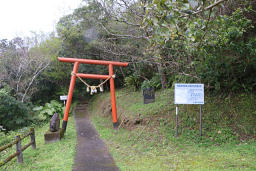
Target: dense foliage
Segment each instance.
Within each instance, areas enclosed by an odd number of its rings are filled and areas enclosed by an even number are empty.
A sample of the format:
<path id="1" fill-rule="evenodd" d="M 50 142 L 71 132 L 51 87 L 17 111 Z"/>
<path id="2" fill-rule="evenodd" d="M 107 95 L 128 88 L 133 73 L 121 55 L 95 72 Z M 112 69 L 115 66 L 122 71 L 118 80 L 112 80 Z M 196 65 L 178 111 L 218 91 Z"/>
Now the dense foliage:
<path id="1" fill-rule="evenodd" d="M 22 103 L 21 102 L 16 100 L 15 98 L 11 96 L 6 92 L 1 90 L 0 93 L 0 126 L 1 126 L 8 131 L 9 130 L 13 130 L 28 125 L 31 121 L 31 116 L 30 111 L 27 105 Z"/>
<path id="2" fill-rule="evenodd" d="M 55 100 L 51 100 L 51 102 L 50 103 L 46 103 L 45 106 L 38 106 L 33 108 L 33 111 L 38 115 L 36 115 L 39 119 L 40 120 L 47 120 L 45 119 L 50 118 L 56 113 L 57 113 L 61 115 L 64 114 L 64 109 L 63 105 Z"/>
<path id="3" fill-rule="evenodd" d="M 164 67 L 164 73 L 169 77 L 175 74 L 174 81 L 183 82 L 201 82 L 207 84 L 206 88 L 214 90 L 217 92 L 224 91 L 230 93 L 236 91 L 252 91 L 255 86 L 256 81 L 252 74 L 256 71 L 255 58 L 256 54 L 254 48 L 256 40 L 254 29 L 255 25 L 253 19 L 256 15 L 255 10 L 255 1 L 225 1 L 203 1 L 203 4 L 198 1 L 171 1 L 159 0 L 147 4 L 146 16 L 144 19 L 144 25 L 154 31 L 150 40 L 150 49 L 149 53 L 155 56 L 156 60 Z"/>
<path id="4" fill-rule="evenodd" d="M 128 69 L 122 69 L 119 78 L 125 78 L 125 85 L 133 87 L 136 89 L 151 86 L 159 89 L 159 79 L 162 89 L 171 86 L 175 82 L 200 82 L 205 83 L 208 90 L 213 90 L 218 93 L 220 92 L 251 91 L 255 88 L 256 81 L 252 74 L 256 71 L 255 64 L 255 27 L 256 25 L 254 21 L 256 17 L 255 8 L 256 1 L 232 1 L 234 0 L 204 1 L 191 0 L 185 1 L 173 1 L 159 0 L 149 1 L 141 0 L 137 1 L 133 0 L 129 1 L 125 0 L 120 1 L 112 0 L 104 1 L 86 1 L 87 4 L 75 10 L 73 14 L 63 17 L 58 24 L 58 33 L 63 43 L 63 56 L 71 55 L 81 57 L 96 59 L 102 59 L 126 61 L 130 62 Z M 94 72 L 98 72 L 102 69 L 96 68 L 89 69 L 90 67 L 85 70 L 90 70 Z"/>
<path id="5" fill-rule="evenodd" d="M 256 72 L 256 51 L 254 47 L 256 47 L 256 40 L 255 36 L 251 37 L 246 35 L 248 31 L 254 28 L 252 21 L 243 16 L 243 12 L 241 9 L 237 9 L 231 16 L 225 16 L 227 15 L 217 17 L 214 23 L 213 29 L 211 30 L 211 34 L 207 36 L 206 43 L 205 39 L 200 50 L 202 59 L 197 67 L 198 76 L 199 75 L 203 82 L 208 83 L 208 85 L 213 86 L 215 90 L 220 91 L 218 90 L 240 91 L 242 90 L 251 92 L 256 85 L 254 73 Z"/>

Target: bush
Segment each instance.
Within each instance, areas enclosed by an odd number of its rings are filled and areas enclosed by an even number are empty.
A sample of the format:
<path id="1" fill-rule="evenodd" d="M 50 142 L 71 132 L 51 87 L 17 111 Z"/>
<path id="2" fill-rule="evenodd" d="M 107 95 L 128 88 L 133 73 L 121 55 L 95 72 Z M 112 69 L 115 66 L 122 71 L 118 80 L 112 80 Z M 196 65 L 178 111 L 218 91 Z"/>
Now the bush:
<path id="1" fill-rule="evenodd" d="M 0 125 L 4 127 L 7 131 L 12 130 L 13 130 L 26 126 L 30 123 L 31 119 L 30 111 L 26 104 L 22 103 L 18 101 L 13 97 L 8 94 L 7 92 L 2 90 L 1 92 L 0 90 Z"/>
<path id="2" fill-rule="evenodd" d="M 55 114 L 53 113 L 57 113 L 61 115 L 59 116 L 63 116 L 64 110 L 64 108 L 62 104 L 55 100 L 51 100 L 50 103 L 46 103 L 45 106 L 38 106 L 33 108 L 33 110 L 35 113 L 36 114 L 35 117 L 36 120 L 46 120 L 50 118 Z"/>
<path id="3" fill-rule="evenodd" d="M 156 90 L 161 88 L 161 81 L 159 76 L 157 75 L 155 76 L 150 80 L 144 80 L 141 86 L 141 89 L 150 88 L 154 88 Z"/>
<path id="4" fill-rule="evenodd" d="M 256 86 L 255 77 L 254 73 L 256 72 L 256 52 L 255 48 L 256 44 L 256 36 L 249 36 L 247 32 L 253 28 L 252 21 L 248 19 L 243 15 L 243 11 L 241 9 L 237 9 L 231 16 L 220 16 L 216 18 L 215 23 L 216 29 L 211 30 L 210 35 L 207 42 L 201 47 L 201 55 L 203 59 L 197 67 L 197 72 L 202 81 L 203 82 L 213 88 L 215 91 L 236 92 L 242 91 L 247 92 L 251 92 Z"/>
<path id="5" fill-rule="evenodd" d="M 140 88 L 142 81 L 141 77 L 137 74 L 135 73 L 132 74 L 134 75 L 131 75 L 127 77 L 126 77 L 124 81 L 125 81 L 125 86 L 131 88 L 133 88 L 134 91 L 138 90 Z"/>

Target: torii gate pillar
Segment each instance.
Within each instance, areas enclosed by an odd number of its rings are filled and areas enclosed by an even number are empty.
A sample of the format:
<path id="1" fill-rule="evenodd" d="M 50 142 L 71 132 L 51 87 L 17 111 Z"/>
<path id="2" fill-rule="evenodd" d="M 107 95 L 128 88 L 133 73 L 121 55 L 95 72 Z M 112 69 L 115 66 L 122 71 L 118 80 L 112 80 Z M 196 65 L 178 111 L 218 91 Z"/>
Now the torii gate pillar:
<path id="1" fill-rule="evenodd" d="M 63 62 L 74 63 L 73 72 L 75 74 L 72 74 L 69 88 L 68 97 L 64 114 L 62 125 L 62 128 L 65 132 L 66 130 L 68 120 L 68 116 L 70 108 L 72 101 L 73 92 L 75 85 L 76 79 L 76 75 L 82 78 L 101 79 L 108 79 L 111 75 L 110 82 L 111 99 L 112 109 L 112 119 L 114 128 L 117 128 L 118 125 L 117 120 L 117 116 L 116 101 L 115 92 L 114 79 L 112 76 L 114 75 L 113 66 L 124 66 L 124 67 L 128 66 L 128 63 L 111 61 L 95 60 L 84 59 L 72 58 L 66 58 L 60 57 L 57 59 L 61 62 Z M 105 75 L 87 74 L 77 73 L 78 71 L 79 65 L 80 63 L 89 64 L 103 65 L 107 65 L 109 68 L 109 75 Z"/>

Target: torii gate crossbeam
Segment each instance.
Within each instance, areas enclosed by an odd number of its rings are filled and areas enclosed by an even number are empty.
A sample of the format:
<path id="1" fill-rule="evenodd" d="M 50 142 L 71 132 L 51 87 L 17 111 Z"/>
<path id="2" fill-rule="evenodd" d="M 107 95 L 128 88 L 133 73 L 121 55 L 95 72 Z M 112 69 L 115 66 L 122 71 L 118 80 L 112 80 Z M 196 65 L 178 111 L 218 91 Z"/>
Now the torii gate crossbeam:
<path id="1" fill-rule="evenodd" d="M 68 97 L 65 110 L 62 124 L 62 128 L 65 132 L 66 130 L 68 120 L 68 116 L 70 108 L 72 101 L 73 91 L 74 89 L 77 76 L 82 77 L 80 78 L 99 79 L 108 79 L 110 76 L 110 88 L 111 94 L 112 114 L 112 119 L 114 128 L 117 128 L 118 125 L 117 120 L 116 100 L 115 93 L 114 79 L 112 76 L 114 75 L 113 66 L 120 66 L 124 67 L 128 66 L 128 63 L 112 61 L 96 60 L 85 59 L 71 58 L 58 57 L 58 60 L 61 62 L 74 63 L 73 72 L 75 74 L 72 74 L 70 84 L 68 95 Z M 109 66 L 109 75 L 85 74 L 81 73 L 77 73 L 78 71 L 79 65 L 80 63 L 85 64 L 105 65 Z"/>

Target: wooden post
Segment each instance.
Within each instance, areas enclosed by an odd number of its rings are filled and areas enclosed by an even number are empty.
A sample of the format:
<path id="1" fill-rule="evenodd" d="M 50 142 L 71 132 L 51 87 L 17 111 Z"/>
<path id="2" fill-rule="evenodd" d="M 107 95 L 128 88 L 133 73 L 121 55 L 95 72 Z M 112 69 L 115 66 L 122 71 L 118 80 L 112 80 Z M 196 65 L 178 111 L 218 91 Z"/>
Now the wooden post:
<path id="1" fill-rule="evenodd" d="M 115 91 L 114 78 L 112 77 L 110 79 L 110 89 L 111 95 L 112 111 L 112 118 L 113 126 L 114 128 L 118 128 L 117 115 L 116 102 Z M 109 76 L 112 76 L 114 75 L 113 69 L 113 65 L 111 64 L 109 64 Z"/>
<path id="2" fill-rule="evenodd" d="M 20 135 L 17 135 L 16 138 L 17 141 L 16 146 L 16 153 L 18 153 L 17 158 L 18 163 L 23 163 L 23 158 L 22 151 L 21 142 Z"/>
<path id="3" fill-rule="evenodd" d="M 30 136 L 32 144 L 32 149 L 36 149 L 36 144 L 35 137 L 35 133 L 34 128 L 30 128 L 30 134 L 31 132 Z"/>
<path id="4" fill-rule="evenodd" d="M 69 90 L 68 94 L 68 98 L 67 100 L 65 109 L 64 114 L 62 125 L 62 128 L 65 133 L 66 130 L 68 119 L 69 112 L 72 101 L 73 92 L 75 85 L 76 80 L 76 76 L 74 75 L 72 75 L 71 78 Z M 79 66 L 79 62 L 75 62 L 74 65 L 73 69 L 73 73 L 77 73 Z"/>

